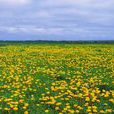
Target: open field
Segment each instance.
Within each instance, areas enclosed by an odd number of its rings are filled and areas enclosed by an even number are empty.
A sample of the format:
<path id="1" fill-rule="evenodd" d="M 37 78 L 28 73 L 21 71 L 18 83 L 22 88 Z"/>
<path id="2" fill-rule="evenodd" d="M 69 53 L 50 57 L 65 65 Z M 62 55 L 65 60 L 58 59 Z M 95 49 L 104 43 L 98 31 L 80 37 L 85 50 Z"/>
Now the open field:
<path id="1" fill-rule="evenodd" d="M 92 44 L 54 43 L 33 43 L 35 44 L 29 43 L 17 43 L 11 44 L 9 43 L 5 45 L 4 44 L 0 45 L 0 114 L 60 114 L 114 114 L 114 44 Z"/>

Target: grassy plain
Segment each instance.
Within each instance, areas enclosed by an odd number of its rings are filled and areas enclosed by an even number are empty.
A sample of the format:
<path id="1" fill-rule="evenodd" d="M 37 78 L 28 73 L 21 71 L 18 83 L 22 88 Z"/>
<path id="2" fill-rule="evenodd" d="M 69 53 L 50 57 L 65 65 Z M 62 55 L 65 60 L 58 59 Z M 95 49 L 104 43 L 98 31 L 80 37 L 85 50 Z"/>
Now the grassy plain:
<path id="1" fill-rule="evenodd" d="M 47 43 L 24 43 L 1 43 L 0 48 L 0 114 L 46 114 L 44 113 L 51 114 L 109 114 L 114 114 L 114 44 L 86 44 L 64 43 Z"/>

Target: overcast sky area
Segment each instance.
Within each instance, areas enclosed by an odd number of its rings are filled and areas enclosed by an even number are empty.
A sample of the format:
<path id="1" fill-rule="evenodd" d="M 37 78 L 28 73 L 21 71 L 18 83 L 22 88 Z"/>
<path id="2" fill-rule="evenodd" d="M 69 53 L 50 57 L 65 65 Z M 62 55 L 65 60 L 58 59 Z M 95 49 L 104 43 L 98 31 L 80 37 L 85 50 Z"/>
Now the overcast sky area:
<path id="1" fill-rule="evenodd" d="M 114 40 L 114 0 L 0 0 L 0 40 Z"/>

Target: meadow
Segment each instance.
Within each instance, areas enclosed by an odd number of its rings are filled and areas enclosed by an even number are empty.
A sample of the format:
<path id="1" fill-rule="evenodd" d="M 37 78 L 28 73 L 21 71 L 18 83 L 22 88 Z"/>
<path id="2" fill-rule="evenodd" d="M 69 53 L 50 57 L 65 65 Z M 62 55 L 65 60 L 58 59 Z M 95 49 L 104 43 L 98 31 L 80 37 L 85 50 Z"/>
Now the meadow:
<path id="1" fill-rule="evenodd" d="M 114 44 L 86 44 L 64 43 L 28 43 L 24 43 L 14 43 L 0 44 L 0 114 L 79 114 L 114 114 Z"/>

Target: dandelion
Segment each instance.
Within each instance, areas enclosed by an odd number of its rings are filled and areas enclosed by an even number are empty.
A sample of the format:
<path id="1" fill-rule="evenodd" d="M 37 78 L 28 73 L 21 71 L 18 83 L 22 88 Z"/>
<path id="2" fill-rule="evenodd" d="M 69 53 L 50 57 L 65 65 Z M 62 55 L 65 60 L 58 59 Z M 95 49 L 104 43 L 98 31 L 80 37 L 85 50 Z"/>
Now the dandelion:
<path id="1" fill-rule="evenodd" d="M 28 114 L 28 111 L 25 111 L 24 114 Z"/>
<path id="2" fill-rule="evenodd" d="M 44 111 L 47 113 L 50 111 L 48 109 Z"/>
<path id="3" fill-rule="evenodd" d="M 18 111 L 18 108 L 16 107 L 14 107 L 13 110 Z"/>

